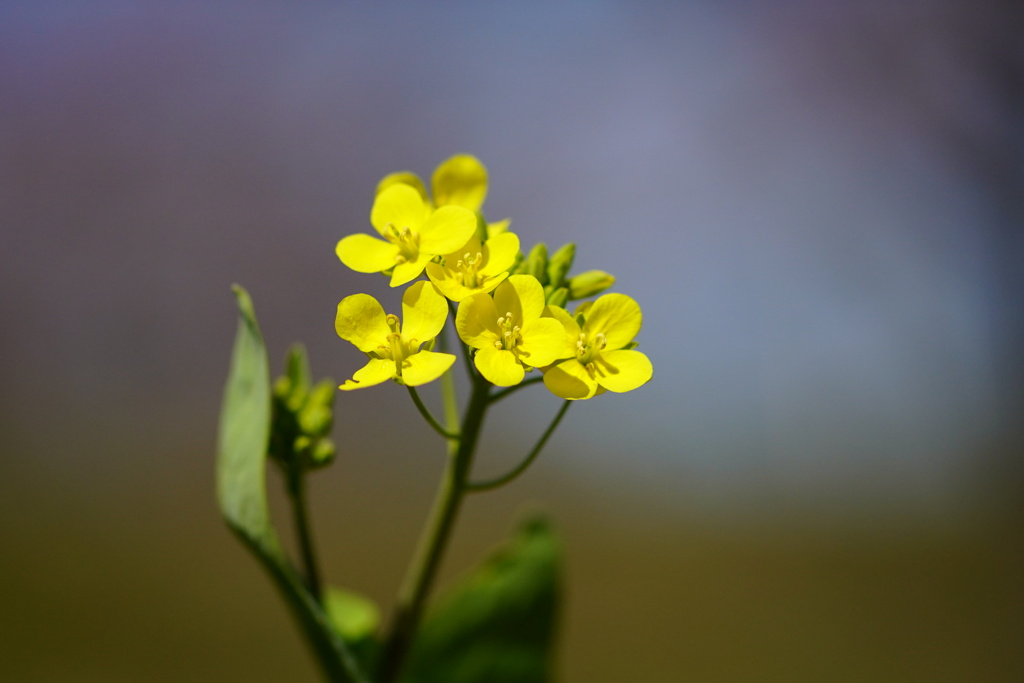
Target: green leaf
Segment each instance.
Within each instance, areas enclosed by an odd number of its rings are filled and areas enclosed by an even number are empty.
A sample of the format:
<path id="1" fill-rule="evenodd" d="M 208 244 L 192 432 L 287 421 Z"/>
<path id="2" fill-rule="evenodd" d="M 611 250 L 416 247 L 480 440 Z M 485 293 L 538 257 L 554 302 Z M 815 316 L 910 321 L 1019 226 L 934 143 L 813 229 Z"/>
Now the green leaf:
<path id="1" fill-rule="evenodd" d="M 240 317 L 222 409 L 219 432 L 217 478 L 217 492 L 221 510 L 231 527 L 254 542 L 269 546 L 275 545 L 265 493 L 265 457 L 269 438 L 271 407 L 270 400 L 271 393 L 267 354 L 256 319 L 251 299 L 245 290 L 236 285 L 233 289 L 237 299 Z"/>
<path id="2" fill-rule="evenodd" d="M 319 603 L 312 595 L 286 556 L 270 521 L 266 492 L 266 464 L 270 433 L 271 409 L 271 390 L 266 349 L 257 323 L 251 298 L 245 290 L 236 285 L 233 289 L 236 296 L 240 317 L 222 409 L 218 436 L 217 495 L 221 511 L 229 526 L 268 572 L 293 612 L 328 680 L 340 683 L 365 683 L 365 679 Z"/>
<path id="3" fill-rule="evenodd" d="M 551 680 L 552 659 L 560 588 L 560 543 L 546 520 L 535 518 L 522 525 L 514 538 L 496 551 L 468 577 L 458 585 L 431 611 L 415 641 L 403 681 L 408 683 L 546 683 Z"/>

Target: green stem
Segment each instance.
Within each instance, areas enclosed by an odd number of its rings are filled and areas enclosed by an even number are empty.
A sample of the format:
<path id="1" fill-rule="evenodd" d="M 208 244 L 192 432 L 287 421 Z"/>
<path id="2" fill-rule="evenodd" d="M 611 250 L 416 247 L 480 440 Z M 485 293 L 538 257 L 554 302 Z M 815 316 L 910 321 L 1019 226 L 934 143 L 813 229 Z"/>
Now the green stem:
<path id="1" fill-rule="evenodd" d="M 289 494 L 292 504 L 297 539 L 301 556 L 303 571 L 303 576 L 308 589 L 317 602 L 321 602 L 321 582 L 317 566 L 310 521 L 308 513 L 304 472 L 299 464 L 293 464 L 289 469 Z"/>
<path id="2" fill-rule="evenodd" d="M 525 380 L 516 385 L 511 386 L 497 392 L 491 396 L 491 403 L 495 403 L 522 388 L 534 384 L 538 383 L 543 381 L 543 376 L 536 376 Z"/>
<path id="3" fill-rule="evenodd" d="M 441 391 L 447 431 L 457 435 L 459 426 L 459 418 L 457 396 L 453 369 L 450 369 L 441 376 Z M 446 326 L 439 338 L 441 351 L 450 353 L 449 330 Z M 458 442 L 457 437 L 448 440 L 448 450 L 450 455 L 454 454 Z M 467 349 L 463 345 L 463 353 L 468 353 Z"/>
<path id="4" fill-rule="evenodd" d="M 421 414 L 432 428 L 442 436 L 449 440 L 458 439 L 460 435 L 449 431 L 437 421 L 424 404 L 415 388 L 411 386 L 406 386 L 414 403 Z"/>
<path id="5" fill-rule="evenodd" d="M 566 400 L 554 418 L 533 449 L 520 464 L 502 476 L 488 480 L 466 484 L 466 492 L 477 492 L 489 490 L 499 487 L 513 480 L 526 470 L 539 454 L 567 411 L 572 401 Z"/>
<path id="6" fill-rule="evenodd" d="M 489 400 L 490 383 L 475 375 L 472 379 L 472 391 L 463 420 L 457 447 L 451 454 L 426 527 L 397 599 L 395 611 L 381 658 L 380 683 L 391 683 L 398 677 L 423 613 L 426 601 L 454 526 L 455 520 L 466 491 L 466 482 Z"/>

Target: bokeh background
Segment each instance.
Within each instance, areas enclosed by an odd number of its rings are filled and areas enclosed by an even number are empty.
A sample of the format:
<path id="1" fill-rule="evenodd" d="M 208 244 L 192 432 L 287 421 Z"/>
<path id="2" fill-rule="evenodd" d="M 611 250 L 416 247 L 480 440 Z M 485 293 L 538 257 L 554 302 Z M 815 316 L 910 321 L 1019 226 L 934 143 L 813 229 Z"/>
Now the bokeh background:
<path id="1" fill-rule="evenodd" d="M 367 229 L 375 182 L 387 172 L 410 169 L 425 177 L 452 153 L 475 153 L 491 171 L 488 217 L 510 217 L 524 244 L 578 242 L 577 269 L 604 268 L 645 308 L 641 347 L 655 362 L 655 379 L 641 390 L 575 405 L 540 461 L 517 483 L 468 504 L 444 572 L 450 581 L 501 538 L 525 506 L 548 510 L 564 534 L 568 582 L 558 672 L 562 681 L 1024 681 L 1024 422 L 1024 239 L 1024 16 L 1016 2 L 634 2 L 415 3 L 101 2 L 6 2 L 0 5 L 0 347 L 4 364 L 0 395 L 0 679 L 12 681 L 315 681 L 315 672 L 276 593 L 218 518 L 212 492 L 216 420 L 236 321 L 230 283 L 250 289 L 275 363 L 294 340 L 306 342 L 316 375 L 345 379 L 361 363 L 333 331 L 334 306 L 346 294 L 367 290 L 395 308 L 399 296 L 380 278 L 345 272 L 332 251 L 340 236 Z M 396 387 L 338 397 L 339 461 L 312 484 L 317 534 L 328 578 L 389 605 L 442 469 L 442 448 Z M 559 403 L 540 388 L 511 400 L 487 425 L 479 471 L 497 474 L 527 450 Z"/>

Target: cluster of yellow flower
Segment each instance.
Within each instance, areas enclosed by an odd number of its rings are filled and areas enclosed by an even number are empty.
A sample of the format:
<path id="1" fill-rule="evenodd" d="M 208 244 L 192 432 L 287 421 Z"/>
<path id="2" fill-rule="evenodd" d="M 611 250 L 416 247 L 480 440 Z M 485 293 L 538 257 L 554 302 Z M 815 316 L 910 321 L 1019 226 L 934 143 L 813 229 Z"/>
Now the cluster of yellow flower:
<path id="1" fill-rule="evenodd" d="M 475 368 L 490 383 L 504 387 L 518 385 L 533 368 L 542 372 L 545 386 L 554 394 L 565 399 L 587 399 L 605 391 L 626 392 L 641 386 L 652 377 L 652 362 L 633 347 L 643 319 L 639 305 L 629 296 L 613 293 L 580 304 L 571 315 L 565 307 L 568 301 L 596 295 L 611 286 L 615 278 L 599 270 L 568 277 L 575 246 L 567 245 L 548 258 L 546 248 L 540 243 L 525 257 L 520 251 L 520 239 L 508 229 L 509 221 L 487 223 L 480 211 L 487 193 L 487 171 L 476 158 L 461 154 L 442 163 L 432 175 L 432 199 L 418 176 L 405 171 L 388 175 L 379 184 L 369 221 L 380 235 L 354 234 L 339 241 L 335 250 L 342 263 L 357 272 L 389 274 L 392 287 L 406 285 L 425 273 L 429 279 L 415 282 L 403 293 L 401 318 L 386 313 L 379 302 L 367 294 L 354 294 L 338 303 L 336 332 L 369 356 L 370 361 L 339 388 L 346 390 L 376 385 L 390 379 L 414 387 L 440 378 L 454 363 L 455 355 L 433 351 L 434 341 L 447 320 L 450 301 L 458 304 L 454 325 L 462 341 L 472 351 Z"/>

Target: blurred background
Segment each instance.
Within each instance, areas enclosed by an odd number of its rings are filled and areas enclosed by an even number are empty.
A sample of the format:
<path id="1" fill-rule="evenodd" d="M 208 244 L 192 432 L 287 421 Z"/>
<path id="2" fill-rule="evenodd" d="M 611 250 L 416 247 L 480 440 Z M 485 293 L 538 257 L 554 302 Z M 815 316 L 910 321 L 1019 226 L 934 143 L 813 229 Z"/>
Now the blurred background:
<path id="1" fill-rule="evenodd" d="M 411 3 L 5 2 L 0 7 L 0 348 L 4 361 L 0 398 L 0 681 L 316 681 L 315 671 L 273 587 L 219 519 L 212 491 L 216 422 L 236 322 L 231 283 L 250 289 L 277 373 L 289 343 L 306 343 L 315 375 L 344 380 L 362 363 L 332 329 L 336 302 L 357 290 L 375 294 L 391 311 L 400 299 L 383 278 L 346 272 L 332 251 L 341 236 L 367 230 L 375 183 L 388 172 L 408 169 L 426 177 L 448 155 L 474 153 L 490 170 L 489 219 L 509 218 L 524 244 L 578 242 L 576 270 L 609 270 L 645 310 L 640 342 L 656 369 L 649 386 L 575 405 L 541 458 L 523 478 L 497 493 L 469 500 L 443 573 L 447 582 L 497 543 L 526 506 L 549 511 L 565 538 L 567 585 L 558 673 L 561 681 L 1024 681 L 1024 313 L 1024 47 L 1019 2 L 697 2 Z M 396 386 L 337 397 L 339 461 L 313 481 L 315 527 L 327 577 L 389 606 L 441 473 L 443 448 Z M 509 400 L 488 424 L 478 471 L 495 475 L 525 454 L 559 404 L 538 387 Z"/>

